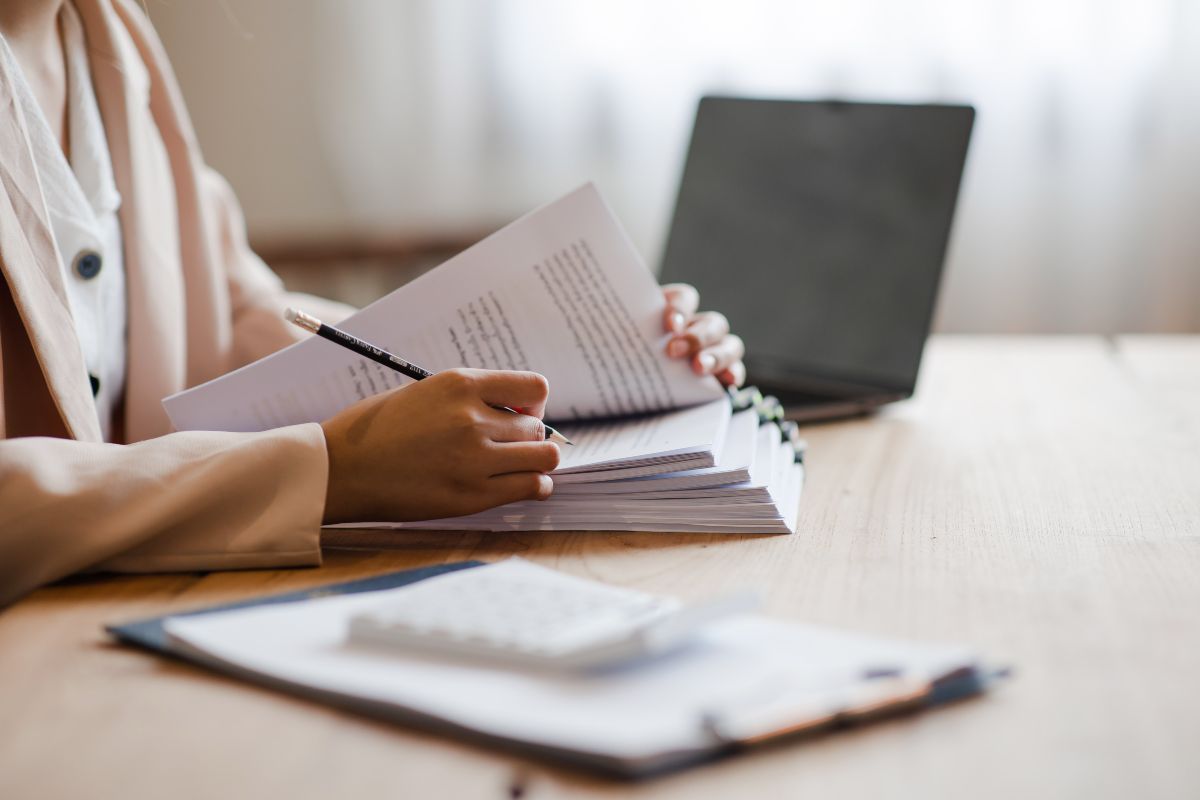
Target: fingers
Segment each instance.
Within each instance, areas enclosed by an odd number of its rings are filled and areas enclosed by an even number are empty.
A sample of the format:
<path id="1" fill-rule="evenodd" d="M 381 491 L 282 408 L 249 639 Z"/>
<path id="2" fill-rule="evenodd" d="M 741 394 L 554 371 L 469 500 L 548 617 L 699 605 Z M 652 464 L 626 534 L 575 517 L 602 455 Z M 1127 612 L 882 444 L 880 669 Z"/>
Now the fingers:
<path id="1" fill-rule="evenodd" d="M 716 374 L 724 371 L 741 361 L 745 352 L 744 344 L 740 337 L 731 334 L 726 336 L 715 345 L 701 350 L 692 360 L 693 371 L 700 375 Z"/>
<path id="2" fill-rule="evenodd" d="M 731 335 L 728 321 L 722 314 L 715 312 L 696 313 L 700 296 L 695 288 L 686 284 L 670 284 L 662 287 L 667 304 L 664 314 L 664 328 L 673 334 L 666 346 L 667 355 L 674 358 L 690 358 L 693 371 L 699 375 L 714 375 L 724 385 L 740 386 L 745 380 L 745 368 L 742 362 L 745 350 L 744 344 L 740 337 Z"/>
<path id="3" fill-rule="evenodd" d="M 492 505 L 500 505 L 529 499 L 546 500 L 553 492 L 553 481 L 548 475 L 530 472 L 497 475 L 487 481 L 487 492 Z"/>
<path id="4" fill-rule="evenodd" d="M 724 315 L 718 312 L 709 311 L 697 314 L 684 331 L 684 337 L 693 343 L 694 349 L 698 350 L 712 346 L 718 343 L 729 333 L 730 329 L 728 321 Z"/>
<path id="5" fill-rule="evenodd" d="M 746 371 L 744 365 L 740 360 L 725 370 L 720 372 L 716 373 L 716 377 L 720 383 L 726 386 L 740 387 L 745 383 L 746 377 Z"/>
<path id="6" fill-rule="evenodd" d="M 666 301 L 666 306 L 664 310 L 664 330 L 673 333 L 681 333 L 688 322 L 697 311 L 699 303 L 699 292 L 693 287 L 686 284 L 669 284 L 662 287 L 663 294 Z"/>
<path id="7" fill-rule="evenodd" d="M 492 476 L 514 473 L 550 473 L 559 465 L 560 453 L 558 446 L 550 442 L 515 442 L 494 444 L 490 449 L 489 469 Z"/>
<path id="8" fill-rule="evenodd" d="M 500 370 L 461 370 L 469 379 L 473 380 L 481 401 L 492 406 L 505 406 L 518 409 L 523 413 L 539 418 L 544 415 L 549 388 L 547 379 L 538 373 Z"/>
<path id="9" fill-rule="evenodd" d="M 718 344 L 729 332 L 729 324 L 724 315 L 717 312 L 702 312 L 694 317 L 687 326 L 682 334 L 674 338 L 668 343 L 667 350 L 669 356 L 676 357 L 698 354 L 701 350 Z"/>
<path id="10" fill-rule="evenodd" d="M 519 442 L 541 442 L 545 440 L 545 426 L 541 419 L 532 415 L 509 412 L 494 408 L 485 408 L 480 413 L 478 425 L 486 436 L 492 441 L 504 443 Z"/>

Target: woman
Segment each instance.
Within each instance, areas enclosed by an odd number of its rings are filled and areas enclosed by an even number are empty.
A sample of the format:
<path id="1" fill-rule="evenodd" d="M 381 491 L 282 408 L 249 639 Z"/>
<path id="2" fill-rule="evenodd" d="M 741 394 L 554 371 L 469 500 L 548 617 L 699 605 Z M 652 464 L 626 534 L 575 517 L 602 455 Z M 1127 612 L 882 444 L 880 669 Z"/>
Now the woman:
<path id="1" fill-rule="evenodd" d="M 542 439 L 539 420 L 500 413 L 492 405 L 522 406 L 540 417 L 549 388 L 534 373 L 451 370 L 409 387 L 367 399 L 326 421 L 256 433 L 172 432 L 160 400 L 294 342 L 298 332 L 282 321 L 281 310 L 292 303 L 333 321 L 351 310 L 316 298 L 290 296 L 247 246 L 240 211 L 227 185 L 204 165 L 167 59 L 140 8 L 123 0 L 6 0 L 0 7 L 0 354 L 3 367 L 0 455 L 0 605 L 48 581 L 82 570 L 157 571 L 312 565 L 320 563 L 319 533 L 322 522 L 370 519 L 420 519 L 465 514 L 503 503 L 549 496 L 559 451 Z M 698 295 L 688 286 L 665 287 L 670 356 L 691 359 L 696 372 L 740 384 L 742 345 L 718 313 L 696 313 Z"/>

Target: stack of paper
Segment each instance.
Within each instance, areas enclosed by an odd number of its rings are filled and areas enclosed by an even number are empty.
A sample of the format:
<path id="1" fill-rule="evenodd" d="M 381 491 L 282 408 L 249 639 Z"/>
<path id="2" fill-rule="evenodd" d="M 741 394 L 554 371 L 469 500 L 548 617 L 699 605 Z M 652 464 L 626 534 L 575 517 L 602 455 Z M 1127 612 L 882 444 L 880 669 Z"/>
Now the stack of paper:
<path id="1" fill-rule="evenodd" d="M 697 378 L 684 361 L 665 356 L 664 301 L 660 289 L 594 187 L 588 185 L 523 218 L 343 322 L 339 327 L 435 371 L 455 367 L 534 370 L 547 376 L 551 389 L 546 417 L 577 444 L 564 449 L 551 500 L 513 504 L 469 517 L 394 525 L 407 528 L 502 530 L 646 530 L 783 533 L 793 531 L 803 472 L 774 424 L 760 427 L 753 413 L 732 415 L 729 398 L 713 378 Z M 177 429 L 251 431 L 326 419 L 366 396 L 405 385 L 410 379 L 315 337 L 163 402 Z"/>
<path id="2" fill-rule="evenodd" d="M 606 462 L 577 465 L 582 456 L 566 455 L 563 468 L 554 474 L 555 492 L 548 500 L 519 502 L 466 517 L 423 522 L 391 523 L 385 527 L 405 528 L 504 531 L 529 530 L 631 530 L 644 531 L 793 533 L 804 469 L 774 424 L 761 425 L 753 408 L 730 415 L 729 401 L 720 400 L 690 410 L 626 422 L 564 426 L 563 431 L 584 453 L 618 429 L 621 436 L 635 436 L 654 426 L 689 421 L 689 427 L 680 433 L 685 439 L 706 431 L 723 431 L 719 441 L 703 445 L 703 456 L 682 462 L 665 457 L 649 465 L 639 458 L 632 467 Z M 651 445 L 665 447 L 682 443 L 680 438 L 667 444 Z"/>

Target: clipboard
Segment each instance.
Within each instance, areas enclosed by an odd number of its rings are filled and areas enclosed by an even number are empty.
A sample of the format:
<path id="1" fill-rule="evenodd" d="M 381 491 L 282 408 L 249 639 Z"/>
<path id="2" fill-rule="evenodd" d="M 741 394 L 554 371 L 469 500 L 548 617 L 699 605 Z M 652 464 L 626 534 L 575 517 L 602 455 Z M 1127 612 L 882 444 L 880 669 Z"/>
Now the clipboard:
<path id="1" fill-rule="evenodd" d="M 466 561 L 391 573 L 359 580 L 108 626 L 105 630 L 119 642 L 242 680 L 382 720 L 616 779 L 639 780 L 725 758 L 747 750 L 770 746 L 792 739 L 873 721 L 880 718 L 915 712 L 983 693 L 1004 672 L 962 668 L 933 682 L 908 679 L 905 675 L 879 674 L 857 686 L 832 710 L 827 704 L 817 709 L 802 701 L 789 703 L 789 697 L 758 707 L 728 709 L 705 716 L 699 721 L 710 737 L 705 747 L 658 753 L 646 758 L 617 758 L 581 749 L 533 743 L 480 731 L 422 711 L 381 705 L 365 699 L 245 670 L 179 644 L 168 636 L 163 624 L 168 619 L 264 606 L 297 603 L 315 599 L 397 588 L 450 572 L 484 566 L 482 561 Z"/>
<path id="2" fill-rule="evenodd" d="M 200 609 L 124 623 L 105 626 L 106 632 L 122 643 L 183 661 L 196 662 L 194 657 L 174 645 L 167 636 L 163 627 L 165 620 L 171 617 L 184 617 L 268 605 L 298 602 L 324 597 L 396 588 L 445 573 L 484 565 L 482 561 L 464 561 L 391 573 L 359 580 L 316 587 L 311 589 L 207 607 Z"/>

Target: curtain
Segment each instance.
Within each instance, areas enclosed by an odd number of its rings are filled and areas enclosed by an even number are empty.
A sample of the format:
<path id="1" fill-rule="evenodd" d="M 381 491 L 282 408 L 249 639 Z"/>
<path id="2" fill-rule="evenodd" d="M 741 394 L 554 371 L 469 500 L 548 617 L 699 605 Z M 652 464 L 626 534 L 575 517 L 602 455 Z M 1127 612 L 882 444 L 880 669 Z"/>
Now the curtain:
<path id="1" fill-rule="evenodd" d="M 442 232 L 498 225 L 590 179 L 598 182 L 652 267 L 660 258 L 697 98 L 711 92 L 777 97 L 969 102 L 979 111 L 943 286 L 938 327 L 953 331 L 1103 332 L 1200 330 L 1200 3 L 1183 0 L 739 0 L 342 0 L 245 0 L 207 12 L 152 5 L 160 30 L 179 25 L 167 48 L 193 51 L 197 14 L 222 16 L 212 35 L 253 40 L 227 61 L 243 69 L 236 93 L 254 93 L 269 74 L 274 111 L 300 103 L 300 117 L 252 108 L 241 132 L 228 131 L 228 99 L 193 106 L 205 146 L 239 189 L 249 185 L 251 225 L 274 233 L 312 230 Z M 188 94 L 215 68 L 198 55 L 179 68 Z M 282 137 L 293 143 L 274 154 L 269 143 L 246 155 L 246 140 L 270 143 Z M 286 80 L 266 63 L 280 49 L 291 68 Z M 263 186 L 272 180 L 301 192 L 297 200 Z"/>

